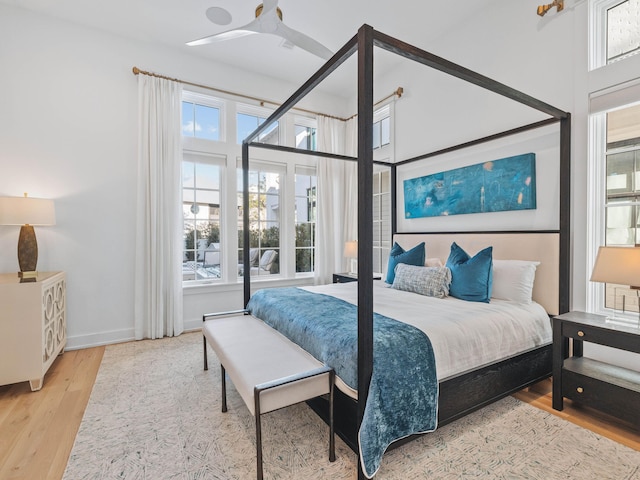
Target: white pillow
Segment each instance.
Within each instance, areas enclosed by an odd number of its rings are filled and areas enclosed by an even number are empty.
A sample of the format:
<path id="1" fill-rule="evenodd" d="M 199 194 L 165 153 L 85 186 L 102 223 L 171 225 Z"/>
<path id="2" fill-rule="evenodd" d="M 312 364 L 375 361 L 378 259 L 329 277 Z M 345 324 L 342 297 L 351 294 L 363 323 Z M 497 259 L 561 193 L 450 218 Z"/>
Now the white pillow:
<path id="1" fill-rule="evenodd" d="M 431 257 L 433 258 L 426 258 L 425 262 L 425 266 L 428 267 L 442 267 L 444 266 L 439 258 Z"/>
<path id="2" fill-rule="evenodd" d="M 530 304 L 532 301 L 532 291 L 534 283 L 536 266 L 541 262 L 518 260 L 499 260 L 493 259 L 493 273 L 492 298 L 512 301 L 522 304 Z"/>

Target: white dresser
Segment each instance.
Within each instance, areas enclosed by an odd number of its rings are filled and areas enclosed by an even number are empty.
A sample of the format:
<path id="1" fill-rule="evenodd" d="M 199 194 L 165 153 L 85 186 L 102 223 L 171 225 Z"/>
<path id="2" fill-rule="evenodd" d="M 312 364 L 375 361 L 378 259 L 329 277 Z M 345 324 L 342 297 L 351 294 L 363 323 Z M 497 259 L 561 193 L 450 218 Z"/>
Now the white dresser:
<path id="1" fill-rule="evenodd" d="M 66 343 L 66 281 L 64 272 L 39 272 L 36 278 L 21 280 L 16 273 L 0 274 L 0 385 L 29 381 L 33 392 L 42 388 L 44 376 L 58 354 L 62 352 Z"/>

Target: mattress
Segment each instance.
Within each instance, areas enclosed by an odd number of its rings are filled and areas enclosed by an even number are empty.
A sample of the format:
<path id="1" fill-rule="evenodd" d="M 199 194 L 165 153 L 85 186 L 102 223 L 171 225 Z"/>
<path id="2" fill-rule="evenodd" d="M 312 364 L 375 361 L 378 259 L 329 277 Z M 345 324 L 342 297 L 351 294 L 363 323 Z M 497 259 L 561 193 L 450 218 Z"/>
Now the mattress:
<path id="1" fill-rule="evenodd" d="M 437 378 L 442 381 L 448 378 L 550 343 L 552 339 L 551 323 L 548 315 L 542 306 L 534 302 L 524 305 L 492 298 L 491 303 L 468 302 L 451 297 L 441 299 L 393 289 L 383 282 L 374 280 L 374 311 L 385 316 L 407 323 L 421 330 L 429 336 L 435 354 Z M 332 296 L 357 305 L 357 282 L 304 287 L 308 291 Z M 357 399 L 357 392 L 337 378 L 336 385 L 349 396 Z"/>

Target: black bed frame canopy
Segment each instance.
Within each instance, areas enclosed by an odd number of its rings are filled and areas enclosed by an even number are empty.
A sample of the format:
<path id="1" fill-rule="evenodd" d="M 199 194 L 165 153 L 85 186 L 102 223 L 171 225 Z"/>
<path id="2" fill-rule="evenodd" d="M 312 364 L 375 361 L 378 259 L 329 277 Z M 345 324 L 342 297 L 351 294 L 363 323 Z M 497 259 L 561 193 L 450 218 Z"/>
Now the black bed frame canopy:
<path id="1" fill-rule="evenodd" d="M 358 267 L 359 271 L 358 294 L 358 383 L 357 422 L 358 427 L 363 417 L 373 366 L 373 265 L 370 257 L 373 247 L 373 191 L 372 184 L 374 163 L 382 163 L 391 168 L 391 196 L 392 234 L 397 233 L 396 167 L 398 166 L 560 122 L 559 254 L 560 258 L 559 279 L 559 313 L 569 311 L 570 266 L 570 178 L 571 114 L 559 109 L 494 80 L 380 32 L 365 23 L 349 41 L 253 132 L 242 143 L 243 194 L 243 225 L 244 301 L 245 307 L 251 297 L 249 255 L 249 147 L 255 147 L 358 162 Z M 394 163 L 374 162 L 372 145 L 374 101 L 373 94 L 373 77 L 374 47 L 378 47 L 471 83 L 546 114 L 551 118 Z M 267 128 L 285 114 L 352 55 L 358 52 L 357 67 L 357 96 L 358 136 L 357 158 L 323 152 L 305 150 L 289 147 L 263 144 L 255 141 Z M 364 478 L 362 472 L 359 468 L 359 478 Z"/>

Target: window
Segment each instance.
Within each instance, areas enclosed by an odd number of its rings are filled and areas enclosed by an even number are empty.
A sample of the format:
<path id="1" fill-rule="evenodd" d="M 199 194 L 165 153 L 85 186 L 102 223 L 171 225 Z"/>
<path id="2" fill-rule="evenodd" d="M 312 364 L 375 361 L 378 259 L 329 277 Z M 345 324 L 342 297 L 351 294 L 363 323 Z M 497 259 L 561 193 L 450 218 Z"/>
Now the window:
<path id="1" fill-rule="evenodd" d="M 280 186 L 283 174 L 278 167 L 254 162 L 249 173 L 249 201 L 250 255 L 251 275 L 271 275 L 280 273 L 280 260 L 281 190 Z M 238 169 L 237 179 L 238 207 L 238 276 L 243 276 L 243 225 L 242 196 L 243 186 L 241 169 Z"/>
<path id="2" fill-rule="evenodd" d="M 606 245 L 630 246 L 640 244 L 640 105 L 607 112 L 606 117 L 606 203 L 605 214 L 606 232 L 605 241 Z M 622 310 L 623 297 L 627 297 L 625 310 L 630 311 L 638 311 L 638 306 L 629 304 L 627 286 L 607 284 L 605 288 L 604 308 L 614 308 Z"/>
<path id="3" fill-rule="evenodd" d="M 221 246 L 221 168 L 222 158 L 209 155 L 194 153 L 183 154 L 182 171 L 184 234 L 183 274 L 183 281 L 210 279 L 220 279 L 222 271 Z"/>
<path id="4" fill-rule="evenodd" d="M 258 128 L 266 119 L 266 116 L 260 116 L 244 113 L 237 113 L 237 143 L 241 144 L 245 138 Z M 279 122 L 274 122 L 269 128 L 259 135 L 258 140 L 259 142 L 276 145 L 279 145 Z"/>
<path id="5" fill-rule="evenodd" d="M 390 144 L 391 130 L 390 108 L 388 104 L 386 106 L 374 112 L 373 137 L 373 150 Z"/>
<path id="6" fill-rule="evenodd" d="M 317 134 L 316 136 L 317 129 L 314 127 L 296 124 L 294 128 L 295 138 L 295 144 L 296 148 L 315 151 L 317 150 Z"/>
<path id="7" fill-rule="evenodd" d="M 606 244 L 611 245 L 629 245 L 640 244 L 640 105 L 607 113 L 606 170 Z"/>
<path id="8" fill-rule="evenodd" d="M 373 272 L 386 273 L 387 263 L 391 246 L 391 204 L 390 181 L 390 169 L 385 167 L 384 169 L 373 172 Z"/>
<path id="9" fill-rule="evenodd" d="M 640 0 L 626 0 L 608 9 L 607 10 L 607 64 L 635 53 L 640 49 Z"/>
<path id="10" fill-rule="evenodd" d="M 640 0 L 594 0 L 590 9 L 590 52 L 590 69 L 592 70 L 623 59 L 640 52 Z"/>
<path id="11" fill-rule="evenodd" d="M 221 128 L 221 120 L 224 103 L 220 100 L 207 96 L 186 92 L 183 94 L 182 109 L 182 133 L 183 137 L 193 137 L 208 140 L 219 141 L 223 139 Z"/>
<path id="12" fill-rule="evenodd" d="M 296 273 L 305 272 L 313 272 L 315 263 L 315 249 L 316 205 L 317 178 L 315 174 L 315 170 L 308 167 L 296 166 L 295 185 L 295 243 Z"/>

